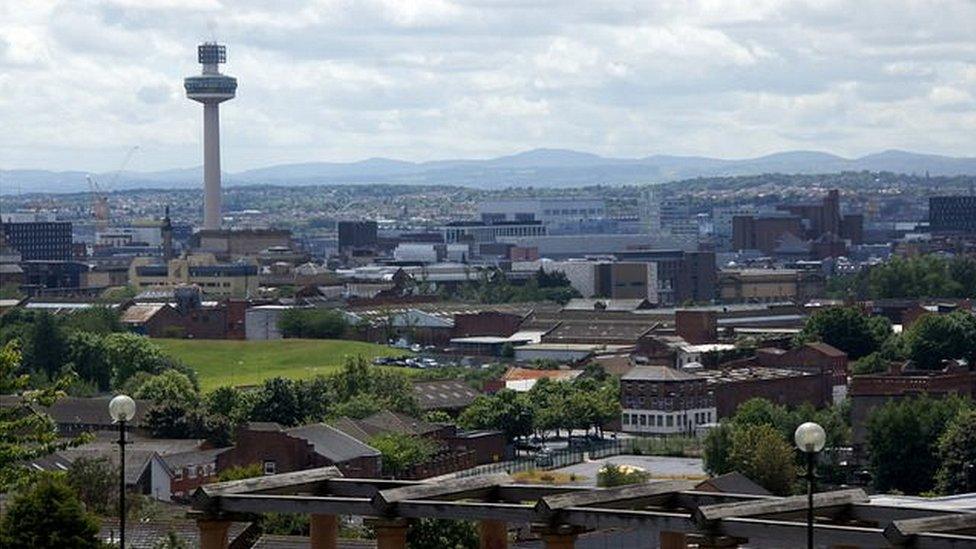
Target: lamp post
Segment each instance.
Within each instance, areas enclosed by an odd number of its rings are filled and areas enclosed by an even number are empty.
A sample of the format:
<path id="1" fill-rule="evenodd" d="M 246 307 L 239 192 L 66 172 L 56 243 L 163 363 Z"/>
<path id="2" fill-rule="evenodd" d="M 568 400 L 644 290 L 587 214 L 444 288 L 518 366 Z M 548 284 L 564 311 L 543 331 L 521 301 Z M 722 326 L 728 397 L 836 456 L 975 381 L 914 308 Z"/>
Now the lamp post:
<path id="1" fill-rule="evenodd" d="M 813 549 L 813 500 L 814 486 L 816 477 L 814 467 L 816 455 L 823 449 L 826 441 L 826 435 L 824 429 L 818 424 L 814 422 L 807 422 L 802 424 L 796 429 L 794 437 L 797 448 L 806 454 L 807 466 L 805 478 L 808 484 L 807 535 L 807 549 Z"/>
<path id="2" fill-rule="evenodd" d="M 109 413 L 114 422 L 119 424 L 119 438 L 118 442 L 120 450 L 119 481 L 119 503 L 120 549 L 125 549 L 125 525 L 126 517 L 125 494 L 125 463 L 126 423 L 134 418 L 136 407 L 134 400 L 129 396 L 122 394 L 114 397 L 109 404 Z"/>

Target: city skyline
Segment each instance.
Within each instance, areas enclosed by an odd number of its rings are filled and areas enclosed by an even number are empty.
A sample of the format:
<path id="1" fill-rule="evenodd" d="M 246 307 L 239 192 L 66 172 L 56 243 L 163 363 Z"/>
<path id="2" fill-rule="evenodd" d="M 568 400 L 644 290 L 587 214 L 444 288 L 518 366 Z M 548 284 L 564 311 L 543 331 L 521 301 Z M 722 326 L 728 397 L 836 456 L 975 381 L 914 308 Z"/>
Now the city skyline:
<path id="1" fill-rule="evenodd" d="M 452 2 L 336 4 L 295 4 L 274 11 L 251 5 L 169 1 L 165 2 L 6 5 L 0 9 L 0 66 L 5 74 L 0 116 L 18 130 L 0 138 L 3 169 L 115 171 L 131 146 L 141 147 L 126 169 L 145 171 L 201 165 L 200 114 L 182 96 L 181 77 L 194 71 L 193 44 L 216 37 L 235 51 L 227 70 L 243 79 L 239 97 L 224 113 L 224 168 L 231 172 L 285 163 L 322 161 L 345 162 L 380 156 L 413 161 L 498 156 L 536 148 L 568 148 L 617 158 L 667 154 L 743 159 L 786 150 L 822 150 L 850 158 L 891 148 L 962 157 L 976 151 L 976 66 L 971 61 L 976 45 L 967 26 L 976 14 L 973 3 L 905 4 L 898 10 L 886 3 L 868 4 L 848 15 L 842 5 L 814 6 L 768 2 L 719 7 L 704 3 L 675 6 L 594 6 L 583 8 L 544 3 L 488 6 Z"/>

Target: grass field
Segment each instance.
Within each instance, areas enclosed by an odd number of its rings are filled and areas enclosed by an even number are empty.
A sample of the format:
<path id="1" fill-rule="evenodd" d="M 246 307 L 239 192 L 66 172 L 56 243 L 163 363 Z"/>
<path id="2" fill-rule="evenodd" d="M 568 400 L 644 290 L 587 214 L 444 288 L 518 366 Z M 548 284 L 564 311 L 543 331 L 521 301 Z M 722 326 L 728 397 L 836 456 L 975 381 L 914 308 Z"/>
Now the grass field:
<path id="1" fill-rule="evenodd" d="M 343 340 L 315 340 L 289 339 L 261 341 L 158 339 L 154 341 L 164 352 L 182 361 L 196 370 L 202 391 L 206 392 L 222 385 L 258 385 L 268 378 L 279 376 L 295 379 L 304 379 L 337 371 L 344 363 L 347 357 L 362 355 L 370 360 L 378 356 L 396 356 L 404 354 L 402 350 L 363 342 Z M 407 368 L 396 368 L 407 373 L 414 371 Z"/>

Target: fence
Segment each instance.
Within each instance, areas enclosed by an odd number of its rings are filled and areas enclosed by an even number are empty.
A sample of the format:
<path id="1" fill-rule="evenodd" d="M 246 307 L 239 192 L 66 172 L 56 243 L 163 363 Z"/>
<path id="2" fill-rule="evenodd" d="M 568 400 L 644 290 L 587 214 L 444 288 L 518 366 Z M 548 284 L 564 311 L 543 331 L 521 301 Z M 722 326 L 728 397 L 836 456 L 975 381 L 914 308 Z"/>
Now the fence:
<path id="1" fill-rule="evenodd" d="M 574 444 L 570 447 L 539 454 L 533 457 L 522 458 L 483 465 L 455 473 L 455 478 L 461 478 L 486 474 L 504 472 L 509 474 L 539 469 L 546 470 L 557 469 L 584 462 L 587 455 L 591 459 L 595 459 L 628 453 L 631 447 L 628 440 L 607 440 L 603 441 L 590 441 Z"/>
<path id="2" fill-rule="evenodd" d="M 650 437 L 602 440 L 574 440 L 571 447 L 540 454 L 536 456 L 487 464 L 457 472 L 452 476 L 461 478 L 486 474 L 504 472 L 509 474 L 532 470 L 548 470 L 557 469 L 584 462 L 585 458 L 596 459 L 628 454 L 688 457 L 696 457 L 701 455 L 701 440 L 695 437 L 675 436 L 667 437 Z"/>

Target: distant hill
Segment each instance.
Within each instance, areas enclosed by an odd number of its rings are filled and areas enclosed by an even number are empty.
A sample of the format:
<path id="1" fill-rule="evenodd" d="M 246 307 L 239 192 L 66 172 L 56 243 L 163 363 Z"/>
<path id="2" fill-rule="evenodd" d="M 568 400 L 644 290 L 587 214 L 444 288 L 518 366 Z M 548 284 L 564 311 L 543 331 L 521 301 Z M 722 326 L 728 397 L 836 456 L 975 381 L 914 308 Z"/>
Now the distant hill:
<path id="1" fill-rule="evenodd" d="M 656 183 L 699 177 L 754 175 L 766 173 L 802 174 L 833 173 L 844 171 L 888 171 L 897 173 L 941 175 L 976 175 L 976 157 L 950 157 L 891 150 L 851 159 L 816 151 L 789 151 L 749 159 L 729 160 L 703 157 L 656 155 L 632 159 L 604 157 L 589 153 L 560 149 L 537 149 L 506 156 L 480 160 L 443 160 L 417 163 L 383 158 L 373 158 L 350 163 L 316 162 L 279 165 L 224 175 L 225 185 L 275 184 L 280 185 L 388 183 L 393 184 L 448 184 L 489 188 L 502 188 L 514 185 L 531 185 L 539 187 L 565 187 L 592 184 Z M 76 171 L 12 170 L 0 172 L 0 192 L 7 194 L 19 192 L 75 192 L 87 190 L 85 173 Z M 197 167 L 154 172 L 124 172 L 117 175 L 97 174 L 100 181 L 115 180 L 111 190 L 146 188 L 186 188 L 198 186 L 202 180 L 202 168 Z"/>

